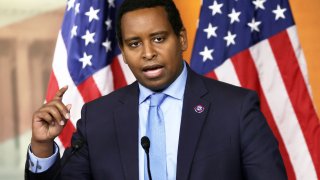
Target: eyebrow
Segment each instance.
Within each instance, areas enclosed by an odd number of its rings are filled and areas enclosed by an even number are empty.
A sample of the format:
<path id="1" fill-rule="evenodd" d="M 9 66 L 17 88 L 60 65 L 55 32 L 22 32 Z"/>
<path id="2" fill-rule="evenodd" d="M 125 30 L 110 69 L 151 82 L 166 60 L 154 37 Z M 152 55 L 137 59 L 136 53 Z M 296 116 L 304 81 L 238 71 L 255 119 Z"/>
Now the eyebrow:
<path id="1" fill-rule="evenodd" d="M 161 31 L 153 33 L 152 34 L 151 32 L 150 37 L 158 35 L 162 35 L 162 34 L 166 35 L 169 33 L 166 31 Z"/>
<path id="2" fill-rule="evenodd" d="M 166 31 L 159 31 L 157 32 L 152 33 L 148 36 L 151 37 L 158 35 L 166 35 L 169 33 Z M 124 42 L 135 41 L 135 40 L 139 40 L 142 38 L 136 37 L 131 37 L 124 39 Z"/>

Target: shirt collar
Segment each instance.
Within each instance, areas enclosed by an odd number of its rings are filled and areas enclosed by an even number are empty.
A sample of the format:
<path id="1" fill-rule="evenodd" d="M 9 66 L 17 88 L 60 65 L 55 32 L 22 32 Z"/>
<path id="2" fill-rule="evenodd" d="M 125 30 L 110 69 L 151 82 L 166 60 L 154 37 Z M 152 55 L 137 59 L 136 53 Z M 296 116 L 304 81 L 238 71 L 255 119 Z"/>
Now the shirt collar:
<path id="1" fill-rule="evenodd" d="M 167 88 L 161 93 L 163 93 L 176 99 L 182 100 L 184 94 L 187 77 L 187 70 L 185 62 L 183 60 L 183 69 L 181 73 L 175 81 Z M 156 93 L 151 90 L 138 83 L 139 85 L 140 94 L 139 95 L 139 104 L 140 104 L 146 100 L 151 94 Z"/>

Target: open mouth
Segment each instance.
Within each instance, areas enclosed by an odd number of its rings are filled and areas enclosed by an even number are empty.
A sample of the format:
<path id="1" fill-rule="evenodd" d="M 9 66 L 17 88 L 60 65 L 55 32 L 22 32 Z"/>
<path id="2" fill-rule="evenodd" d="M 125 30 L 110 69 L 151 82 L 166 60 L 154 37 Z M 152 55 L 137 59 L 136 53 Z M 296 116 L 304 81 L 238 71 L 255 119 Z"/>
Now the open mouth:
<path id="1" fill-rule="evenodd" d="M 160 76 L 162 74 L 163 70 L 163 66 L 159 65 L 155 65 L 151 66 L 147 66 L 142 69 L 142 70 L 144 74 L 147 78 L 156 78 Z"/>

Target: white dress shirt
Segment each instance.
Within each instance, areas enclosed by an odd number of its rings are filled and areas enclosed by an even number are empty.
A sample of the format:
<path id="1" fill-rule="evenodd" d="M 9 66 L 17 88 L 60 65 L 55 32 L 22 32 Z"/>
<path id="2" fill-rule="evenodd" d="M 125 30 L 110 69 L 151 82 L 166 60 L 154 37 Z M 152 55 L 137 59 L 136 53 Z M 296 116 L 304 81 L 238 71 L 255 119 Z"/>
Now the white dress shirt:
<path id="1" fill-rule="evenodd" d="M 175 180 L 176 178 L 177 155 L 178 151 L 178 147 L 180 128 L 182 113 L 183 99 L 187 76 L 187 69 L 184 63 L 183 71 L 178 77 L 169 87 L 165 89 L 162 93 L 166 94 L 167 96 L 160 106 L 163 113 L 165 123 L 166 145 L 167 174 L 167 180 Z M 139 84 L 140 93 L 139 98 L 139 140 L 139 180 L 144 180 L 144 174 L 145 154 L 144 150 L 140 144 L 141 138 L 146 135 L 146 131 L 147 125 L 148 115 L 150 100 L 149 96 L 154 93 L 154 92 Z"/>

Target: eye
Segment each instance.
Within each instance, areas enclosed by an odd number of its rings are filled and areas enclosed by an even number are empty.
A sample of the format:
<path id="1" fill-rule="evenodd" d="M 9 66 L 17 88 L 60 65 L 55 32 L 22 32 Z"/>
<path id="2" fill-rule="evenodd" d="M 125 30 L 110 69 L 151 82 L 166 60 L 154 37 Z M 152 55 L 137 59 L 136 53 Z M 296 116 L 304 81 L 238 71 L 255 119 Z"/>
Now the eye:
<path id="1" fill-rule="evenodd" d="M 159 43 L 163 42 L 165 39 L 164 37 L 155 37 L 154 40 L 154 42 Z"/>
<path id="2" fill-rule="evenodd" d="M 136 41 L 132 42 L 131 41 L 128 45 L 129 47 L 134 48 L 138 47 L 141 43 L 142 42 Z"/>

